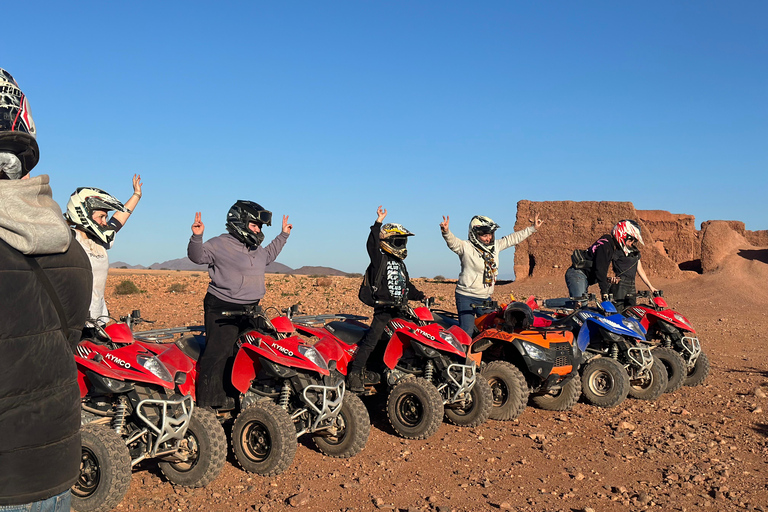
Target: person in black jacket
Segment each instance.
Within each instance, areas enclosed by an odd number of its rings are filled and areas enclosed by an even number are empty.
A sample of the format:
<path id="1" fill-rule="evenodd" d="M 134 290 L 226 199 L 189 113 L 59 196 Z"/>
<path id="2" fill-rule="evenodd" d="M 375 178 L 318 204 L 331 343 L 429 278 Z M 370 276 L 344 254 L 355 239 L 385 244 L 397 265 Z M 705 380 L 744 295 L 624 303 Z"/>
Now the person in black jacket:
<path id="1" fill-rule="evenodd" d="M 411 284 L 404 261 L 407 254 L 407 238 L 414 235 L 401 225 L 389 223 L 382 226 L 382 222 L 388 213 L 381 205 L 377 209 L 377 221 L 372 225 L 366 246 L 371 262 L 365 271 L 373 291 L 373 301 L 401 304 L 411 300 L 421 300 L 426 296 Z M 367 362 L 380 340 L 388 323 L 398 310 L 390 304 L 376 305 L 374 307 L 371 326 L 365 337 L 358 345 L 358 350 L 353 361 L 348 367 L 347 384 L 350 391 L 357 393 L 363 392 L 365 383 L 378 383 L 378 375 L 365 369 Z"/>
<path id="2" fill-rule="evenodd" d="M 639 226 L 634 220 L 622 220 L 615 225 L 611 233 L 602 236 L 586 250 L 587 260 L 583 269 L 572 266 L 566 271 L 565 278 L 570 297 L 580 297 L 586 294 L 589 286 L 593 284 L 599 284 L 600 294 L 604 300 L 609 293 L 623 306 L 633 304 L 635 297 L 635 276 L 639 275 L 651 291 L 655 291 L 644 271 L 640 262 L 640 254 L 636 244 L 643 243 Z M 615 276 L 607 274 L 612 267 Z"/>
<path id="3" fill-rule="evenodd" d="M 80 428 L 80 396 L 73 352 L 88 314 L 92 282 L 91 268 L 86 254 L 74 240 L 58 205 L 53 199 L 47 174 L 30 178 L 28 173 L 37 164 L 39 152 L 35 137 L 35 128 L 26 98 L 11 75 L 0 68 L 0 510 L 70 510 L 70 489 L 79 476 L 81 455 Z"/>

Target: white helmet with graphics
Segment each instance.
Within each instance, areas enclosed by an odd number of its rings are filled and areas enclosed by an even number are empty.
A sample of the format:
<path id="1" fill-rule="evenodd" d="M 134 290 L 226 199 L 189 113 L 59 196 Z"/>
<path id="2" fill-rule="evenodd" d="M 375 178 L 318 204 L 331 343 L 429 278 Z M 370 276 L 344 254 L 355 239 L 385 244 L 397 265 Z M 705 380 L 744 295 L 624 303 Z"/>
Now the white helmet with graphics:
<path id="1" fill-rule="evenodd" d="M 93 213 L 100 210 L 126 212 L 127 210 L 121 202 L 101 189 L 88 187 L 80 187 L 72 194 L 68 202 L 65 217 L 71 222 L 98 240 L 108 244 L 114 239 L 115 229 L 112 225 L 102 226 L 93 220 Z"/>

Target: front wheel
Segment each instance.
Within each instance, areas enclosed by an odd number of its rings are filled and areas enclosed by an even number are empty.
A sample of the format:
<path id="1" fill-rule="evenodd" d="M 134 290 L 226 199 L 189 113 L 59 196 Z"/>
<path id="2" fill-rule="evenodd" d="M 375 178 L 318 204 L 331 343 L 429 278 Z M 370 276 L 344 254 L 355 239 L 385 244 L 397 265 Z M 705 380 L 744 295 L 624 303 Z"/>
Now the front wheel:
<path id="1" fill-rule="evenodd" d="M 175 484 L 190 487 L 202 487 L 207 485 L 215 479 L 221 471 L 225 463 L 227 448 L 226 436 L 222 427 L 212 412 L 199 408 L 195 408 L 187 430 L 177 453 L 178 461 L 165 461 L 158 464 L 159 468 L 168 480 Z"/>
<path id="2" fill-rule="evenodd" d="M 637 399 L 652 401 L 656 400 L 664 393 L 667 388 L 668 380 L 664 364 L 658 359 L 654 358 L 653 363 L 651 367 L 642 378 L 633 380 L 630 383 L 629 395 Z"/>
<path id="3" fill-rule="evenodd" d="M 114 508 L 121 502 L 128 490 L 131 479 L 131 460 L 129 451 L 123 440 L 116 432 L 105 426 L 94 424 L 87 424 L 81 428 L 82 453 L 80 467 L 80 475 L 71 489 L 72 497 L 71 505 L 73 510 L 80 512 L 99 512 L 108 511 Z"/>
<path id="4" fill-rule="evenodd" d="M 529 393 L 528 386 L 522 373 L 517 367 L 506 361 L 493 361 L 483 368 L 481 373 L 487 380 L 492 391 L 493 406 L 490 415 L 491 419 L 504 421 L 516 419 L 526 407 Z"/>
<path id="5" fill-rule="evenodd" d="M 286 470 L 293 461 L 297 447 L 295 428 L 288 412 L 274 403 L 267 401 L 259 401 L 248 407 L 237 416 L 232 429 L 232 444 L 235 457 L 244 470 L 264 476 L 271 476 L 279 474 Z"/>
<path id="6" fill-rule="evenodd" d="M 387 411 L 390 424 L 399 436 L 409 439 L 425 439 L 436 433 L 442 421 L 444 411 L 442 398 L 436 387 L 428 381 L 422 378 L 407 378 L 394 385 L 387 399 Z"/>
<path id="7" fill-rule="evenodd" d="M 662 347 L 654 348 L 652 352 L 654 359 L 658 359 L 666 369 L 668 379 L 668 383 L 665 392 L 670 393 L 675 392 L 683 386 L 684 379 L 687 375 L 686 365 L 685 361 L 679 353 L 670 348 Z"/>
<path id="8" fill-rule="evenodd" d="M 709 373 L 710 369 L 710 363 L 708 358 L 704 352 L 702 351 L 697 358 L 694 366 L 687 371 L 687 376 L 684 380 L 684 386 L 697 386 L 703 384 Z"/>
<path id="9" fill-rule="evenodd" d="M 582 392 L 581 380 L 576 376 L 570 379 L 556 391 L 551 391 L 545 394 L 535 395 L 531 397 L 534 404 L 541 409 L 553 411 L 566 411 L 571 409 L 578 400 Z"/>
<path id="10" fill-rule="evenodd" d="M 489 418 L 493 405 L 493 396 L 491 388 L 485 377 L 477 374 L 475 382 L 464 402 L 451 406 L 449 405 L 445 410 L 445 417 L 453 424 L 465 427 L 475 427 L 483 423 Z"/>
<path id="11" fill-rule="evenodd" d="M 324 454 L 332 457 L 347 458 L 354 456 L 362 450 L 367 442 L 370 431 L 370 419 L 366 407 L 358 396 L 350 393 L 345 393 L 341 409 L 334 420 L 332 429 L 313 436 L 313 440 L 318 449 Z"/>
<path id="12" fill-rule="evenodd" d="M 581 370 L 581 377 L 582 393 L 586 400 L 593 405 L 605 408 L 617 407 L 627 397 L 629 389 L 629 378 L 623 366 L 615 360 L 610 358 L 600 357 L 589 361 Z"/>

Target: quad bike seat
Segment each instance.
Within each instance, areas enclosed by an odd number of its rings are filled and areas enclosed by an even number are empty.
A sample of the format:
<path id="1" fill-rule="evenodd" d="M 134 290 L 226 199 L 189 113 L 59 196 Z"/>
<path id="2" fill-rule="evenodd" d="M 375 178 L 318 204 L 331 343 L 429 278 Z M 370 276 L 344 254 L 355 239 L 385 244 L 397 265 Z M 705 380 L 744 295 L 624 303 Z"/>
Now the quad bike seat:
<path id="1" fill-rule="evenodd" d="M 459 326 L 458 314 L 454 312 L 451 312 L 443 310 L 432 310 L 433 316 L 437 324 L 446 329 L 447 329 L 453 326 Z"/>
<path id="2" fill-rule="evenodd" d="M 175 342 L 175 345 L 186 355 L 196 361 L 198 360 L 206 344 L 206 339 L 204 335 L 200 334 L 194 334 L 192 335 L 184 336 Z"/>
<path id="3" fill-rule="evenodd" d="M 346 343 L 352 345 L 357 345 L 365 336 L 369 329 L 366 327 L 348 322 L 340 321 L 333 321 L 326 324 L 326 329 L 334 335 Z"/>

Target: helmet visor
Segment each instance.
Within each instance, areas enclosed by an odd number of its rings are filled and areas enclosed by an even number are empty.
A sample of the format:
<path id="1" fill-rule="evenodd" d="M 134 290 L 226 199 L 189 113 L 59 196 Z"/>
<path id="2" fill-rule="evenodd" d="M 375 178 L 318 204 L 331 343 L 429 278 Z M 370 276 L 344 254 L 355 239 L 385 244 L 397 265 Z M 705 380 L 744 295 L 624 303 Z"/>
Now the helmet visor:
<path id="1" fill-rule="evenodd" d="M 272 214 L 270 211 L 264 210 L 258 210 L 256 211 L 248 209 L 249 210 L 245 210 L 247 214 L 247 222 L 253 222 L 258 224 L 259 226 L 264 225 L 271 226 Z"/>
<path id="2" fill-rule="evenodd" d="M 407 236 L 392 236 L 387 241 L 392 247 L 397 248 L 402 248 L 406 247 L 407 243 Z"/>
<path id="3" fill-rule="evenodd" d="M 495 231 L 495 229 L 489 226 L 478 226 L 474 228 L 473 229 L 476 235 L 484 235 L 493 234 Z"/>

